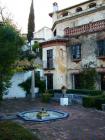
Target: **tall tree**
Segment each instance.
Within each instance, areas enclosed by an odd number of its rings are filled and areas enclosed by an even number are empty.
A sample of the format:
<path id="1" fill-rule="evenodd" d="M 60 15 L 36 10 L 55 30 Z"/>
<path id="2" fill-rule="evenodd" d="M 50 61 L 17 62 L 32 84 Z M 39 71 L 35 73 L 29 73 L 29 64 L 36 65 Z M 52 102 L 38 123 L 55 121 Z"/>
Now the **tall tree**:
<path id="1" fill-rule="evenodd" d="M 31 40 L 33 39 L 33 33 L 35 28 L 34 17 L 34 11 L 33 0 L 32 0 L 31 7 L 30 6 L 30 11 L 28 21 L 28 31 L 27 38 L 30 44 L 31 44 Z"/>
<path id="2" fill-rule="evenodd" d="M 9 23 L 5 22 L 6 23 L 1 26 L 0 27 L 0 96 L 2 99 L 2 96 L 5 92 L 9 86 L 10 84 L 10 80 L 13 73 L 13 69 L 14 69 L 13 65 L 18 58 L 20 49 L 20 46 L 23 45 L 23 41 L 21 36 L 20 34 L 15 27 L 15 26 Z"/>
<path id="3" fill-rule="evenodd" d="M 32 52 L 31 40 L 33 39 L 33 33 L 35 28 L 34 19 L 34 11 L 33 0 L 32 1 L 30 9 L 29 17 L 28 22 L 28 31 L 27 38 L 30 44 L 31 54 Z M 31 89 L 32 99 L 34 97 L 35 89 L 34 84 L 35 86 L 35 81 L 34 76 L 35 78 L 34 74 L 34 70 L 33 68 L 32 75 L 31 85 Z"/>

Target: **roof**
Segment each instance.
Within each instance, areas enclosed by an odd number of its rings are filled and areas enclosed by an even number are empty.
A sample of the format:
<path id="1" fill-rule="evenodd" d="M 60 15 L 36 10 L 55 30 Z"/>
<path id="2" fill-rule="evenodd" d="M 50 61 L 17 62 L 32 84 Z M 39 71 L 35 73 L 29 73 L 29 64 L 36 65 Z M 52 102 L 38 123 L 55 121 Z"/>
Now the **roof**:
<path id="1" fill-rule="evenodd" d="M 35 34 L 45 29 L 46 28 L 50 30 L 52 29 L 46 26 L 45 26 L 43 27 L 34 33 Z"/>
<path id="2" fill-rule="evenodd" d="M 51 38 L 48 40 L 41 43 L 40 44 L 42 45 L 54 42 L 67 42 L 68 40 L 68 38 L 66 38 L 57 36 L 52 38 Z"/>
<path id="3" fill-rule="evenodd" d="M 58 11 L 57 12 L 57 13 L 65 11 L 79 6 L 92 2 L 97 1 L 95 0 L 90 0 L 83 2 L 69 7 L 62 9 Z M 50 15 L 48 16 L 52 17 L 53 13 L 54 12 L 48 14 Z"/>

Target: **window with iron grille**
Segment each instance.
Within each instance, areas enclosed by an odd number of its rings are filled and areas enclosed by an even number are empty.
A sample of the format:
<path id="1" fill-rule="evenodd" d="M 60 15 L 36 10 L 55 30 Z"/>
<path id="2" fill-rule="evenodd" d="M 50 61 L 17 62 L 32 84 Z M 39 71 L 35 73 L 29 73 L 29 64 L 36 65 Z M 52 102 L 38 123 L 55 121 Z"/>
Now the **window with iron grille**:
<path id="1" fill-rule="evenodd" d="M 77 45 L 72 45 L 71 48 L 71 52 L 72 60 L 77 60 L 81 59 L 81 44 L 75 44 Z"/>
<path id="2" fill-rule="evenodd" d="M 101 40 L 97 41 L 97 55 L 100 56 L 105 56 L 105 40 Z"/>
<path id="3" fill-rule="evenodd" d="M 49 49 L 48 51 L 47 49 L 47 68 L 50 68 L 48 69 L 54 68 L 53 59 L 53 49 Z"/>

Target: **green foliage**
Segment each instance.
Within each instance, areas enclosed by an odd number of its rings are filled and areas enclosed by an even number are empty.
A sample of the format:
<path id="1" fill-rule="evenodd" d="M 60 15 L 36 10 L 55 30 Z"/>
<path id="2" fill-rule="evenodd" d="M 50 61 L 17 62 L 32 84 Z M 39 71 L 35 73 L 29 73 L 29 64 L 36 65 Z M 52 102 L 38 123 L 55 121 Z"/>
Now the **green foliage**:
<path id="1" fill-rule="evenodd" d="M 90 108 L 93 107 L 98 109 L 102 109 L 102 104 L 105 103 L 105 95 L 97 95 L 99 96 L 94 96 L 84 97 L 83 100 L 83 106 L 86 107 Z"/>
<path id="2" fill-rule="evenodd" d="M 100 98 L 95 100 L 95 107 L 98 109 L 102 110 L 102 104 L 105 104 L 105 96 L 103 96 Z"/>
<path id="3" fill-rule="evenodd" d="M 45 82 L 44 80 L 40 80 L 40 77 L 38 73 L 36 71 L 35 78 L 35 83 L 36 87 L 39 87 L 39 91 L 41 94 L 45 92 L 46 87 Z"/>
<path id="4" fill-rule="evenodd" d="M 88 97 L 84 97 L 83 100 L 83 106 L 86 107 L 95 107 L 95 102 L 96 98 L 101 97 L 99 96 L 91 96 L 93 97 L 90 96 Z"/>
<path id="5" fill-rule="evenodd" d="M 14 72 L 14 69 L 13 65 L 17 59 L 18 59 L 20 50 L 20 46 L 22 46 L 24 42 L 23 39 L 17 30 L 13 25 L 9 23 L 6 23 L 2 26 L 0 26 L 0 97 L 2 98 L 3 95 L 7 90 L 10 85 L 10 81 L 11 77 L 12 76 Z"/>
<path id="6" fill-rule="evenodd" d="M 83 89 L 87 89 L 94 90 L 95 88 L 95 83 L 97 75 L 96 69 L 94 68 L 83 68 L 83 70 L 81 74 L 80 75 L 80 88 Z"/>
<path id="7" fill-rule="evenodd" d="M 39 43 L 35 41 L 33 47 L 32 45 L 32 49 L 36 54 L 38 56 L 42 59 L 42 48 L 39 44 Z"/>
<path id="8" fill-rule="evenodd" d="M 54 95 L 54 90 L 48 90 L 48 92 L 51 96 L 52 98 Z"/>
<path id="9" fill-rule="evenodd" d="M 85 95 L 94 96 L 100 95 L 104 92 L 103 91 L 97 90 L 93 90 L 79 89 L 70 89 L 66 91 L 68 92 L 67 93 L 71 94 L 75 93 L 73 94 L 81 94 Z"/>
<path id="10" fill-rule="evenodd" d="M 30 90 L 31 86 L 31 78 L 30 76 L 27 80 L 19 84 L 20 87 L 24 89 L 23 90 L 27 92 L 27 94 L 31 94 Z"/>
<path id="11" fill-rule="evenodd" d="M 97 90 L 93 90 L 79 89 L 67 89 L 66 93 L 69 94 L 80 94 L 92 96 L 102 95 L 103 91 Z M 50 90 L 50 92 L 54 93 L 52 94 L 57 93 L 62 93 L 62 90 L 58 89 L 54 89 L 56 90 Z"/>
<path id="12" fill-rule="evenodd" d="M 35 87 L 39 87 L 39 93 L 44 93 L 45 91 L 46 86 L 45 85 L 45 81 L 39 79 L 41 78 L 36 74 L 35 75 Z M 18 85 L 21 86 L 27 93 L 28 94 L 32 94 L 30 93 L 31 83 L 31 77 L 28 78 L 28 79 L 20 84 Z"/>
<path id="13" fill-rule="evenodd" d="M 28 22 L 28 31 L 27 38 L 30 43 L 33 38 L 34 26 L 35 28 L 34 19 L 34 13 L 33 0 L 32 1 L 30 9 L 29 17 Z"/>
<path id="14" fill-rule="evenodd" d="M 43 102 L 48 103 L 49 102 L 51 98 L 51 94 L 47 91 L 44 92 L 46 93 L 43 93 L 41 97 Z"/>
<path id="15" fill-rule="evenodd" d="M 38 138 L 29 131 L 16 123 L 8 121 L 3 121 L 5 122 L 0 122 L 0 140 L 40 140 Z"/>

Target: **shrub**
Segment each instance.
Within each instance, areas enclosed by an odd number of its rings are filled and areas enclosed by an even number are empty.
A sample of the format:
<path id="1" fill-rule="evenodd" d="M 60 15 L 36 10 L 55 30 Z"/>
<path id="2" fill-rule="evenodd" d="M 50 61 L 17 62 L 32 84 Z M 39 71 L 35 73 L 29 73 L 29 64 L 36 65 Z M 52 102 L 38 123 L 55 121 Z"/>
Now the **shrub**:
<path id="1" fill-rule="evenodd" d="M 42 101 L 48 103 L 49 102 L 51 98 L 51 94 L 49 93 L 47 92 L 49 91 L 44 91 L 46 92 L 42 94 Z"/>
<path id="2" fill-rule="evenodd" d="M 102 95 L 103 91 L 98 90 L 94 90 L 80 89 L 71 89 L 66 91 L 68 92 L 66 93 L 70 93 L 71 95 L 71 93 L 80 94 L 93 96 Z"/>
<path id="3" fill-rule="evenodd" d="M 90 96 L 88 97 L 83 97 L 83 106 L 86 107 L 95 107 L 95 101 L 97 96 Z"/>
<path id="4" fill-rule="evenodd" d="M 54 95 L 54 90 L 48 90 L 48 92 L 51 96 L 52 98 Z"/>
<path id="5" fill-rule="evenodd" d="M 65 92 L 68 94 L 80 94 L 92 96 L 102 95 L 103 91 L 98 90 L 94 90 L 80 89 L 69 89 Z M 52 91 L 54 92 L 52 93 L 62 93 L 62 90 L 58 89 L 56 89 Z"/>
<path id="6" fill-rule="evenodd" d="M 95 102 L 95 107 L 98 109 L 102 110 L 102 104 L 105 104 L 105 97 L 101 97 L 103 98 L 96 99 Z"/>
<path id="7" fill-rule="evenodd" d="M 4 122 L 0 122 L 0 140 L 40 140 L 38 138 L 29 131 L 16 123 L 8 121 L 2 121 Z"/>
<path id="8" fill-rule="evenodd" d="M 39 79 L 37 75 L 35 78 L 35 86 L 39 88 L 39 92 L 42 93 L 44 92 L 46 87 L 45 82 L 46 81 L 40 80 L 40 77 Z M 30 76 L 27 80 L 19 84 L 19 86 L 23 88 L 23 91 L 24 89 L 27 93 L 28 94 L 32 94 L 30 93 L 31 83 L 31 78 Z"/>
<path id="9" fill-rule="evenodd" d="M 41 94 L 44 93 L 44 92 L 46 88 L 46 86 L 45 81 L 41 80 L 40 80 L 38 84 L 39 90 L 39 91 Z"/>
<path id="10" fill-rule="evenodd" d="M 87 67 L 89 68 L 83 68 L 83 69 L 80 75 L 80 88 L 83 89 L 90 89 L 94 90 L 95 89 L 95 85 L 96 81 L 97 73 L 95 68 Z"/>
<path id="11" fill-rule="evenodd" d="M 83 106 L 86 107 L 94 107 L 98 109 L 101 109 L 102 103 L 105 103 L 105 96 L 103 95 L 98 95 L 100 96 L 95 96 L 83 97 Z"/>
<path id="12" fill-rule="evenodd" d="M 27 94 L 32 94 L 30 93 L 31 83 L 31 78 L 30 76 L 27 80 L 19 84 L 20 87 L 24 89 L 23 90 L 27 92 Z"/>

